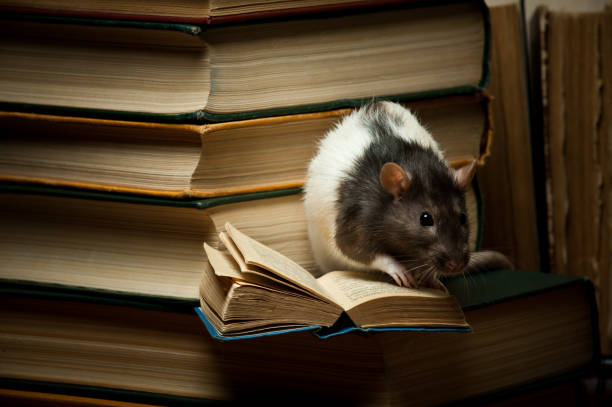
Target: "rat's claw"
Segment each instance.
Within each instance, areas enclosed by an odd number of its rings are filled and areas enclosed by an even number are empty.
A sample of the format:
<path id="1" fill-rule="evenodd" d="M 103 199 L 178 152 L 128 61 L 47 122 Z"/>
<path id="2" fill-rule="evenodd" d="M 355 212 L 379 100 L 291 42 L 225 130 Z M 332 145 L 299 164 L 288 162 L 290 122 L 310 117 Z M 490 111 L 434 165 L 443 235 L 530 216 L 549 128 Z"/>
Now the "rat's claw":
<path id="1" fill-rule="evenodd" d="M 408 282 L 409 283 L 405 286 L 411 288 L 415 288 L 416 286 L 416 282 L 412 274 L 412 273 L 409 272 L 405 270 L 404 274 Z"/>
<path id="2" fill-rule="evenodd" d="M 392 278 L 393 278 L 397 285 L 402 286 L 402 281 L 398 275 L 394 274 L 390 274 Z"/>
<path id="3" fill-rule="evenodd" d="M 416 287 L 416 283 L 411 273 L 408 271 L 399 263 L 391 257 L 387 255 L 378 255 L 370 265 L 374 268 L 383 271 L 391 276 L 398 285 L 411 288 Z"/>
<path id="4" fill-rule="evenodd" d="M 413 277 L 411 273 L 406 270 L 402 267 L 401 269 L 396 269 L 388 272 L 392 277 L 396 283 L 400 286 L 411 288 L 416 287 L 416 282 Z"/>
<path id="5" fill-rule="evenodd" d="M 404 284 L 400 284 L 400 286 L 409 287 L 407 288 L 412 288 L 416 287 L 416 282 L 414 278 L 410 272 L 404 269 L 399 273 L 402 283 Z"/>

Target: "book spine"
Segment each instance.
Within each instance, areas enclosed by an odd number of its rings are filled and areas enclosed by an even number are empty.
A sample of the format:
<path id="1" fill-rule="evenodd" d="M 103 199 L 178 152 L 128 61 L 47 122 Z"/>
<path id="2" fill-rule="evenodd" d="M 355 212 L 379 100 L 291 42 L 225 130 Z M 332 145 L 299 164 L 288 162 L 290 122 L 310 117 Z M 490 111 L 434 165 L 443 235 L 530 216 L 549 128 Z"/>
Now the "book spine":
<path id="1" fill-rule="evenodd" d="M 483 17 L 484 31 L 484 42 L 482 60 L 481 78 L 478 84 L 478 89 L 484 89 L 488 88 L 491 76 L 491 68 L 490 64 L 491 56 L 491 21 L 490 17 L 489 10 L 485 2 L 484 1 L 480 3 L 481 12 Z"/>
<path id="2" fill-rule="evenodd" d="M 481 249 L 482 245 L 483 225 L 483 221 L 484 203 L 482 198 L 479 184 L 476 175 L 472 178 L 472 187 L 476 201 L 476 215 L 477 225 L 475 233 L 477 234 L 475 246 L 476 251 Z M 469 231 L 472 233 L 475 231 Z"/>

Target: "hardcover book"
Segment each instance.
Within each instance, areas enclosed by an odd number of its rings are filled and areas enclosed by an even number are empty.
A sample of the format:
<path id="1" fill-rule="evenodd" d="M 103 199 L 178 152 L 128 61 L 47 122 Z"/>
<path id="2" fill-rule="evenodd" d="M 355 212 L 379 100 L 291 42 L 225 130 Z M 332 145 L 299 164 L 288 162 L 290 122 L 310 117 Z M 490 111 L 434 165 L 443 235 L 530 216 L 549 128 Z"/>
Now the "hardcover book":
<path id="1" fill-rule="evenodd" d="M 200 198 L 299 187 L 303 185 L 308 164 L 315 153 L 318 140 L 345 115 L 351 113 L 351 108 L 332 111 L 201 125 L 147 123 L 9 112 L 0 112 L 0 179 L 4 180 L 178 198 Z M 436 138 L 451 163 L 459 166 L 476 158 L 483 165 L 491 145 L 490 99 L 485 95 L 480 94 L 453 96 L 416 101 L 407 105 Z"/>
<path id="2" fill-rule="evenodd" d="M 309 244 L 301 188 L 196 200 L 168 200 L 55 188 L 48 188 L 5 184 L 0 187 L 0 278 L 3 284 L 11 282 L 85 288 L 111 294 L 139 298 L 165 298 L 196 306 L 200 301 L 198 289 L 206 259 L 202 244 L 206 243 L 215 248 L 223 247 L 217 235 L 228 221 L 250 236 L 296 262 L 314 276 L 319 275 Z M 480 233 L 480 210 L 478 189 L 470 189 L 467 200 L 471 247 L 476 249 Z"/>
<path id="3" fill-rule="evenodd" d="M 528 98 L 527 58 L 524 45 L 524 18 L 520 2 L 503 2 L 495 1 L 489 9 L 491 24 L 491 80 L 487 91 L 496 97 L 491 109 L 495 126 L 495 139 L 491 151 L 492 160 L 479 172 L 479 181 L 488 209 L 484 215 L 484 223 L 496 226 L 486 229 L 483 236 L 483 246 L 503 251 L 518 269 L 547 271 L 545 262 L 540 262 L 540 256 L 547 243 L 539 240 L 539 225 L 543 217 L 536 213 L 540 200 L 546 193 L 537 178 L 543 171 L 539 159 L 530 159 L 538 149 L 537 144 L 541 138 L 530 134 L 530 122 L 539 115 L 530 110 L 527 102 Z"/>
<path id="4" fill-rule="evenodd" d="M 76 3 L 65 0 L 0 0 L 0 10 L 11 12 L 31 13 L 64 16 L 119 19 L 130 20 L 177 22 L 186 22 L 200 24 L 224 24 L 237 21 L 264 19 L 341 11 L 349 9 L 364 9 L 381 6 L 381 4 L 390 4 L 399 3 L 406 0 L 256 0 L 201 0 L 197 1 L 175 0 L 170 2 L 161 0 L 133 0 L 117 2 L 112 2 L 101 0 L 86 0 Z M 410 0 L 414 2 L 424 0 Z"/>
<path id="5" fill-rule="evenodd" d="M 200 289 L 201 305 L 196 310 L 212 337 L 223 340 L 243 339 L 302 330 L 314 330 L 315 334 L 323 338 L 356 330 L 369 332 L 390 330 L 441 331 L 470 331 L 469 327 L 457 301 L 445 291 L 438 289 L 412 289 L 398 286 L 385 274 L 377 272 L 332 271 L 316 279 L 307 271 L 291 260 L 248 236 L 228 223 L 220 238 L 228 251 L 222 252 L 204 244 L 210 267 L 205 267 Z"/>
<path id="6" fill-rule="evenodd" d="M 105 295 L 90 297 L 87 289 L 63 291 L 53 287 L 0 285 L 0 347 L 3 351 L 0 366 L 0 387 L 4 388 L 163 405 L 198 404 L 208 401 L 244 401 L 261 400 L 281 404 L 287 401 L 287 393 L 306 401 L 314 395 L 346 404 L 397 405 L 438 405 L 452 402 L 477 400 L 482 404 L 506 395 L 572 378 L 592 371 L 599 359 L 597 312 L 592 284 L 584 278 L 504 269 L 446 280 L 445 284 L 461 305 L 473 332 L 379 332 L 373 335 L 338 335 L 322 340 L 308 332 L 297 332 L 236 341 L 218 341 L 211 338 L 191 308 L 177 312 L 171 308 L 121 303 Z"/>
<path id="7" fill-rule="evenodd" d="M 298 189 L 193 201 L 180 201 L 142 198 L 136 196 L 101 194 L 51 188 L 22 188 L 17 185 L 6 185 L 1 195 L 0 279 L 5 283 L 11 282 L 85 288 L 110 294 L 138 298 L 166 298 L 195 306 L 199 300 L 198 287 L 205 258 L 202 246 L 203 241 L 218 247 L 217 232 L 229 221 L 256 235 L 268 244 L 284 253 L 300 260 L 307 268 L 312 269 L 314 265 L 306 235 L 306 227 Z"/>
<path id="8" fill-rule="evenodd" d="M 483 89 L 488 81 L 488 25 L 486 8 L 481 1 L 411 2 L 407 6 L 358 12 L 220 26 L 208 29 L 193 25 L 94 19 L 75 19 L 33 15 L 4 15 L 0 31 L 0 106 L 5 110 L 155 121 L 222 121 L 327 110 L 358 105 L 369 100 L 386 97 L 404 101 Z"/>

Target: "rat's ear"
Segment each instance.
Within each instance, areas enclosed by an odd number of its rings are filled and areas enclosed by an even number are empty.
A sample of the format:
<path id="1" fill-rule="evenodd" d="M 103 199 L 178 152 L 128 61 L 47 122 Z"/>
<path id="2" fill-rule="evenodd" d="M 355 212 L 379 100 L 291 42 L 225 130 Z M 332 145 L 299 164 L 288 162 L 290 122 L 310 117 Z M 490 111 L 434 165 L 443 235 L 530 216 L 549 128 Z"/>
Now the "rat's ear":
<path id="1" fill-rule="evenodd" d="M 380 172 L 380 181 L 382 186 L 385 191 L 393 195 L 396 200 L 409 189 L 411 181 L 411 176 L 398 165 L 392 162 L 386 162 L 383 166 Z"/>
<path id="2" fill-rule="evenodd" d="M 477 161 L 472 159 L 471 163 L 465 165 L 456 170 L 452 170 L 455 179 L 458 184 L 462 189 L 462 190 L 466 190 L 470 184 L 475 174 L 477 166 Z"/>

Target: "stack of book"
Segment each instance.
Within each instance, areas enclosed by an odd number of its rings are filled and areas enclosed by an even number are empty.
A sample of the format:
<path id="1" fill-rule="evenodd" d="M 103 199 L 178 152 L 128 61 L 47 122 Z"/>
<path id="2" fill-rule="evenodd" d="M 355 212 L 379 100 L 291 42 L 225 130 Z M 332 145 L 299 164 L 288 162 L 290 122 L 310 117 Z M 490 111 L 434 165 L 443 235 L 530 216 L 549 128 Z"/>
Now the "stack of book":
<path id="1" fill-rule="evenodd" d="M 306 168 L 320 138 L 342 116 L 369 100 L 398 100 L 412 109 L 438 140 L 453 166 L 475 159 L 482 165 L 489 153 L 492 134 L 490 98 L 483 92 L 488 82 L 489 31 L 486 7 L 480 1 L 325 1 L 204 3 L 195 10 L 192 2 L 125 2 L 119 5 L 93 0 L 78 4 L 34 0 L 23 2 L 0 1 L 2 13 L 0 57 L 0 208 L 1 342 L 0 399 L 83 397 L 160 404 L 207 400 L 272 399 L 325 393 L 328 398 L 380 405 L 409 400 L 438 403 L 482 395 L 583 369 L 597 359 L 591 318 L 595 311 L 589 281 L 508 271 L 447 282 L 475 333 L 427 333 L 383 332 L 370 337 L 346 334 L 322 340 L 307 331 L 229 342 L 213 340 L 193 310 L 201 304 L 200 282 L 212 273 L 202 243 L 213 253 L 225 246 L 218 236 L 228 224 L 300 266 L 308 275 L 319 276 L 310 251 L 300 193 Z M 486 385 L 462 386 L 461 374 L 453 373 L 448 393 L 418 393 L 409 372 L 459 366 L 461 348 L 471 355 L 473 378 L 490 377 Z M 540 367 L 525 373 L 517 363 L 509 379 L 496 369 L 475 369 L 480 365 L 491 366 L 527 346 L 529 350 L 520 361 Z M 472 248 L 478 248 L 481 206 L 477 187 L 468 191 Z M 406 343 L 435 339 L 444 358 L 419 359 Z M 575 355 L 561 363 L 533 349 L 536 342 Z M 560 314 L 547 298 L 561 295 L 572 297 Z M 524 339 L 513 340 L 515 332 L 494 327 L 518 322 Z M 563 348 L 554 341 L 570 324 L 573 330 Z M 487 341 L 500 342 L 501 348 L 485 348 Z M 483 293 L 485 283 L 501 286 Z M 404 380 L 412 381 L 413 388 L 400 385 Z M 544 334 L 536 324 L 547 322 Z M 518 280 L 509 289 L 503 282 Z"/>

